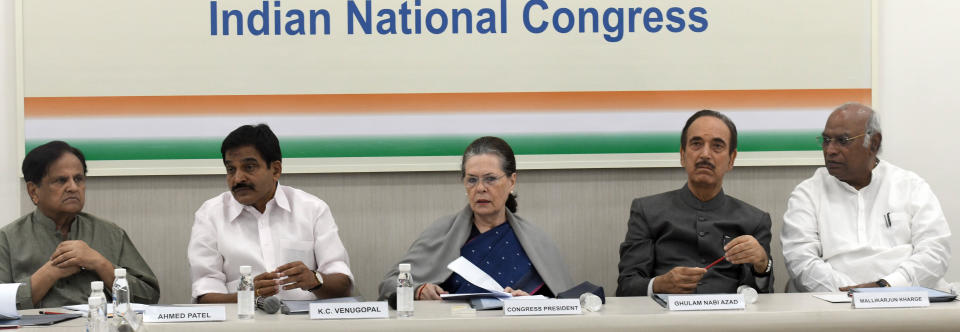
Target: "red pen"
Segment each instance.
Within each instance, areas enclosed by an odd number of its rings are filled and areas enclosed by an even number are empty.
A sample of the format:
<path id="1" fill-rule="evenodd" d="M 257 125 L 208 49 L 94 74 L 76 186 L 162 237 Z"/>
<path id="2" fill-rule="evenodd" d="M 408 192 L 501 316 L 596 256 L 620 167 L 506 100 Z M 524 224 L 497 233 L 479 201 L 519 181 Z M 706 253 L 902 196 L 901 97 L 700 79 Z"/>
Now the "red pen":
<path id="1" fill-rule="evenodd" d="M 39 311 L 39 314 L 43 315 L 58 314 L 66 314 L 61 312 L 43 311 Z"/>
<path id="2" fill-rule="evenodd" d="M 708 269 L 721 262 L 725 257 L 721 257 L 719 258 L 710 264 L 705 267 L 704 269 Z"/>

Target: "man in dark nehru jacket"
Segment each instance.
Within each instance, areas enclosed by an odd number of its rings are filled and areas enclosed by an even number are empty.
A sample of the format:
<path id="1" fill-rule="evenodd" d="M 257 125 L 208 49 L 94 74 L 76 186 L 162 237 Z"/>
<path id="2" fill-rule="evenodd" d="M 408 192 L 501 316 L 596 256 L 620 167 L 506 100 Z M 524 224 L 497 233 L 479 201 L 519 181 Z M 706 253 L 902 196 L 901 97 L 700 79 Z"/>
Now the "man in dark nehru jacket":
<path id="1" fill-rule="evenodd" d="M 722 183 L 724 174 L 732 169 L 737 153 L 737 132 L 734 124 L 728 117 L 718 112 L 703 109 L 690 117 L 682 130 L 680 155 L 681 163 L 688 175 L 688 182 L 680 189 L 637 199 L 632 202 L 625 241 L 621 244 L 617 296 L 651 295 L 655 293 L 735 293 L 739 285 L 748 285 L 763 293 L 772 292 L 772 262 L 769 257 L 771 234 L 771 220 L 769 214 L 724 193 Z M 719 262 L 707 269 L 715 261 Z"/>
<path id="2" fill-rule="evenodd" d="M 53 141 L 32 149 L 24 158 L 22 169 L 28 195 L 37 209 L 0 229 L 0 283 L 21 283 L 16 296 L 17 309 L 53 307 L 86 303 L 91 291 L 91 281 L 102 281 L 108 298 L 115 278 L 114 268 L 126 268 L 132 302 L 153 304 L 159 301 L 159 282 L 124 230 L 115 224 L 83 212 L 87 169 L 84 156 L 79 150 L 61 141 Z"/>

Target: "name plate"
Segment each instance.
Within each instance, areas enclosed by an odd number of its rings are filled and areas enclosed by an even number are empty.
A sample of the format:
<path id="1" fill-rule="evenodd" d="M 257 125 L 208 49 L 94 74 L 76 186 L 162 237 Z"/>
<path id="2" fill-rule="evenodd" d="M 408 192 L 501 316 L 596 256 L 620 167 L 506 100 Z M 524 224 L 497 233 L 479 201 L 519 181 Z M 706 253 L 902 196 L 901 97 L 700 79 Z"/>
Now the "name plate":
<path id="1" fill-rule="evenodd" d="M 360 319 L 383 318 L 389 318 L 389 309 L 386 301 L 379 302 L 363 302 L 341 303 L 310 303 L 309 310 L 311 319 Z"/>
<path id="2" fill-rule="evenodd" d="M 544 315 L 578 315 L 582 314 L 579 299 L 512 299 L 505 300 L 503 309 L 506 316 L 521 316 Z"/>
<path id="3" fill-rule="evenodd" d="M 928 294 L 925 292 L 869 292 L 867 293 L 853 292 L 853 302 L 854 308 L 895 308 L 918 307 L 929 307 L 929 302 Z"/>
<path id="4" fill-rule="evenodd" d="M 144 322 L 151 323 L 184 322 L 226 321 L 226 317 L 225 306 L 147 306 L 143 314 Z"/>
<path id="5" fill-rule="evenodd" d="M 709 310 L 728 310 L 745 309 L 745 302 L 742 294 L 699 294 L 697 295 L 670 295 L 668 298 L 668 309 L 672 311 L 686 311 Z"/>

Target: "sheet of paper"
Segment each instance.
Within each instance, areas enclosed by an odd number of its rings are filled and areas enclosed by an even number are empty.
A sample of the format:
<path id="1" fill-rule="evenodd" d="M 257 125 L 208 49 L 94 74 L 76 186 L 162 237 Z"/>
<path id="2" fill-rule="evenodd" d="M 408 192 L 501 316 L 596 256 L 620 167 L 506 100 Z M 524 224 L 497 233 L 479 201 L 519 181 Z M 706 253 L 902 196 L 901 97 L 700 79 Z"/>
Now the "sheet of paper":
<path id="1" fill-rule="evenodd" d="M 15 319 L 19 319 L 20 317 L 16 307 L 16 295 L 21 283 L 11 283 L 7 284 L 0 284 L 0 319 L 4 320 Z"/>
<path id="2" fill-rule="evenodd" d="M 502 300 L 495 298 L 477 298 L 469 300 L 472 307 L 477 310 L 488 310 L 499 309 L 503 308 L 504 303 Z"/>
<path id="3" fill-rule="evenodd" d="M 845 291 L 841 293 L 834 293 L 826 294 L 812 295 L 815 297 L 828 302 L 833 303 L 850 303 L 851 299 Z"/>
<path id="4" fill-rule="evenodd" d="M 916 286 L 911 287 L 886 287 L 864 288 L 858 288 L 853 291 L 856 292 L 862 292 L 866 293 L 875 292 L 927 292 L 928 297 L 932 298 L 943 297 L 955 297 L 955 294 L 946 293 L 938 290 L 922 287 Z"/>
<path id="5" fill-rule="evenodd" d="M 498 298 L 509 298 L 513 297 L 509 293 L 503 292 L 504 287 L 499 284 L 491 277 L 464 257 L 461 256 L 447 265 L 448 268 L 462 277 L 469 282 L 492 293 Z"/>
<path id="6" fill-rule="evenodd" d="M 491 299 L 499 301 L 501 300 L 493 293 L 457 293 L 455 294 L 441 294 L 441 298 L 444 300 L 462 300 L 485 299 Z M 542 295 L 532 295 L 528 296 L 513 297 L 510 299 L 548 299 Z"/>
<path id="7" fill-rule="evenodd" d="M 462 300 L 478 298 L 487 298 L 498 299 L 493 293 L 485 292 L 483 293 L 466 293 L 444 294 L 440 295 L 443 300 Z"/>
<path id="8" fill-rule="evenodd" d="M 474 298 L 470 299 L 471 306 L 477 310 L 485 310 L 498 309 L 503 308 L 504 304 L 504 300 L 496 298 L 490 297 L 485 298 Z M 524 296 L 514 297 L 510 300 L 544 300 L 549 298 L 542 295 L 534 295 L 530 296 Z"/>
<path id="9" fill-rule="evenodd" d="M 89 311 L 89 305 L 85 304 L 79 305 L 73 305 L 63 306 L 63 308 L 76 311 L 85 312 Z M 135 312 L 139 313 L 143 313 L 146 309 L 147 305 L 135 303 L 131 303 L 131 307 Z M 107 313 L 113 313 L 113 304 L 108 302 L 107 307 Z"/>

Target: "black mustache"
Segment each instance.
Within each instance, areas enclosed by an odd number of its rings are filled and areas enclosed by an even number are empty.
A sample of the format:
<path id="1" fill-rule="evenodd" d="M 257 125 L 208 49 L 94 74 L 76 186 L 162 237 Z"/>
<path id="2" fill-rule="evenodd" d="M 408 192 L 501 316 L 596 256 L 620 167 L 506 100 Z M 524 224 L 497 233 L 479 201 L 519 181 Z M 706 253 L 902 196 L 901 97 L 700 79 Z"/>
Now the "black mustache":
<path id="1" fill-rule="evenodd" d="M 715 169 L 715 165 L 714 165 L 708 161 L 700 161 L 695 164 L 695 167 L 699 168 L 700 167 L 707 167 L 711 169 Z"/>
<path id="2" fill-rule="evenodd" d="M 252 190 L 254 190 L 254 186 L 252 184 L 244 183 L 238 183 L 231 188 L 231 191 L 235 191 L 240 189 L 245 188 Z"/>

